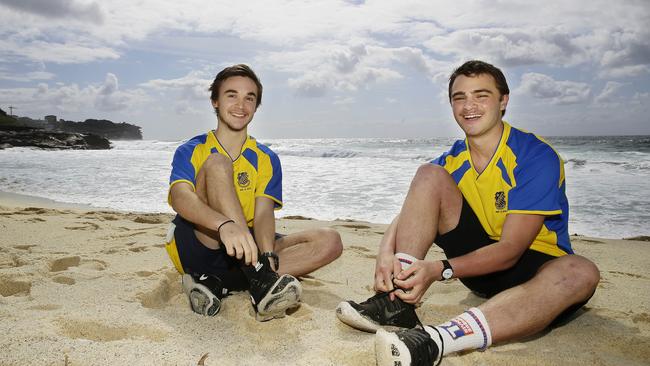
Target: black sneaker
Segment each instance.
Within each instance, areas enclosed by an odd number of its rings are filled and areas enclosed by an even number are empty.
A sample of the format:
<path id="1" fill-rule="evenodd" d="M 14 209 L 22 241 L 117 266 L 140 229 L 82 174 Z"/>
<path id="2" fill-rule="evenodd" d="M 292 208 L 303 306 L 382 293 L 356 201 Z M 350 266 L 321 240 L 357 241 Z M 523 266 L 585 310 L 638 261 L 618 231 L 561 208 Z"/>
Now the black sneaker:
<path id="1" fill-rule="evenodd" d="M 389 293 L 379 293 L 358 304 L 352 301 L 346 301 L 339 303 L 336 309 L 336 314 L 340 321 L 354 328 L 365 331 L 374 333 L 379 329 L 396 330 L 402 328 L 413 328 L 421 324 L 415 312 L 415 306 L 407 303 L 398 298 L 391 302 Z"/>
<path id="2" fill-rule="evenodd" d="M 375 339 L 375 349 L 377 366 L 426 366 L 439 365 L 442 358 L 442 342 L 438 333 L 438 342 L 435 341 L 429 333 L 422 328 L 415 328 L 413 329 L 403 330 L 396 332 L 388 332 L 381 329 L 377 331 Z M 437 333 L 437 329 L 427 326 L 426 328 Z"/>
<path id="3" fill-rule="evenodd" d="M 197 313 L 206 316 L 214 316 L 220 311 L 221 305 L 221 299 L 227 294 L 227 290 L 222 286 L 221 281 L 218 277 L 210 275 L 196 275 L 184 274 L 181 279 L 183 289 L 189 299 L 192 310 Z"/>
<path id="4" fill-rule="evenodd" d="M 256 320 L 261 321 L 266 321 L 275 318 L 283 318 L 286 314 L 286 310 L 298 305 L 302 291 L 301 283 L 294 277 L 287 274 L 281 276 L 271 269 L 267 257 L 260 257 L 260 262 L 254 267 L 249 268 L 246 272 L 249 280 L 249 292 L 251 296 L 251 301 L 255 312 Z"/>

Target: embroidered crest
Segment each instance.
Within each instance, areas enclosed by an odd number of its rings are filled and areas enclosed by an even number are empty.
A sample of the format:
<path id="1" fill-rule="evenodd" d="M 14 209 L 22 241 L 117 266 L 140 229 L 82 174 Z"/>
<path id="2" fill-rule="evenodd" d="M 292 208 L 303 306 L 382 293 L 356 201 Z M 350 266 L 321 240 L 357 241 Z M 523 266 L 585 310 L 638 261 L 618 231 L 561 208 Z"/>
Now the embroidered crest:
<path id="1" fill-rule="evenodd" d="M 506 207 L 506 199 L 504 191 L 500 191 L 495 193 L 495 206 L 497 210 L 504 210 Z"/>
<path id="2" fill-rule="evenodd" d="M 249 186 L 250 185 L 250 181 L 247 172 L 240 172 L 239 174 L 238 172 L 237 179 L 238 185 L 243 188 L 245 188 Z"/>

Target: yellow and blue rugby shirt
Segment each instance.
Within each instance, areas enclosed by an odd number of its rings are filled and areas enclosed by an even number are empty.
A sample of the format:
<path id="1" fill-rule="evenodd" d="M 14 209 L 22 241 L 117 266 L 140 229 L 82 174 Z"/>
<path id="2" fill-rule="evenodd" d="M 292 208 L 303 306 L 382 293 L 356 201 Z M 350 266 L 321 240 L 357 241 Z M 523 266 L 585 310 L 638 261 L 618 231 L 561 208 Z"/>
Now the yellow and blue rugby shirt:
<path id="1" fill-rule="evenodd" d="M 488 235 L 495 241 L 500 239 L 506 215 L 510 213 L 537 214 L 545 216 L 542 228 L 529 248 L 555 257 L 573 253 L 568 232 L 569 205 L 565 192 L 565 179 L 563 162 L 561 158 L 545 141 L 533 134 L 512 127 L 504 121 L 504 130 L 499 144 L 489 164 L 482 173 L 478 174 L 473 165 L 466 140 L 457 140 L 449 151 L 431 162 L 440 165 L 446 169 L 455 181 L 463 195 L 476 214 Z"/>
<path id="2" fill-rule="evenodd" d="M 242 147 L 239 157 L 233 161 L 233 177 L 235 189 L 249 227 L 252 227 L 255 213 L 255 198 L 260 197 L 267 197 L 275 202 L 275 209 L 280 209 L 282 205 L 282 174 L 280 161 L 277 155 L 265 145 L 258 143 L 252 136 L 248 136 Z M 196 177 L 199 170 L 210 154 L 218 153 L 231 158 L 215 136 L 214 130 L 205 134 L 194 137 L 177 148 L 173 158 L 169 190 L 175 184 L 182 182 L 188 183 L 196 190 Z M 171 198 L 168 194 L 168 200 L 171 204 Z"/>

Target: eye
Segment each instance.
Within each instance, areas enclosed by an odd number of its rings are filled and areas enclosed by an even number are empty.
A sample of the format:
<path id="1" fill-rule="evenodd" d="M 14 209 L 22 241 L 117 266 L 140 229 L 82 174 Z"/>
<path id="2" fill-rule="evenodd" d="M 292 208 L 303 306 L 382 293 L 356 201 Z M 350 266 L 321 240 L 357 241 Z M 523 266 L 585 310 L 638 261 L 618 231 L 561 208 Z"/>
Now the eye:
<path id="1" fill-rule="evenodd" d="M 246 100 L 249 102 L 255 102 L 256 100 L 256 98 L 252 96 L 248 96 L 247 98 L 246 96 Z"/>
<path id="2" fill-rule="evenodd" d="M 488 97 L 490 95 L 486 94 L 480 94 L 476 97 L 479 99 L 484 99 Z"/>

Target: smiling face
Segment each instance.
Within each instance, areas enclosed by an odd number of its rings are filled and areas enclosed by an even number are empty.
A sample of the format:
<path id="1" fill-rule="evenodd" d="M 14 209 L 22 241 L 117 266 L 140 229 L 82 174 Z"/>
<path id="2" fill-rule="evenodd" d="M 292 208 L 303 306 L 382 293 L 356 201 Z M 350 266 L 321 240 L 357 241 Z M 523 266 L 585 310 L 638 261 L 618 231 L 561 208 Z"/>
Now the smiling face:
<path id="1" fill-rule="evenodd" d="M 455 119 L 468 138 L 472 138 L 496 134 L 500 135 L 502 124 L 502 113 L 505 109 L 508 101 L 508 95 L 501 95 L 496 86 L 495 78 L 488 74 L 481 74 L 469 76 L 460 75 L 455 79 L 450 91 L 451 97 L 451 105 Z"/>
<path id="2" fill-rule="evenodd" d="M 213 106 L 217 109 L 219 127 L 223 127 L 233 131 L 241 131 L 246 129 L 247 125 L 251 122 L 257 107 L 258 89 L 254 81 L 248 77 L 240 76 L 233 76 L 224 80 L 220 86 L 217 99 L 212 101 Z"/>

